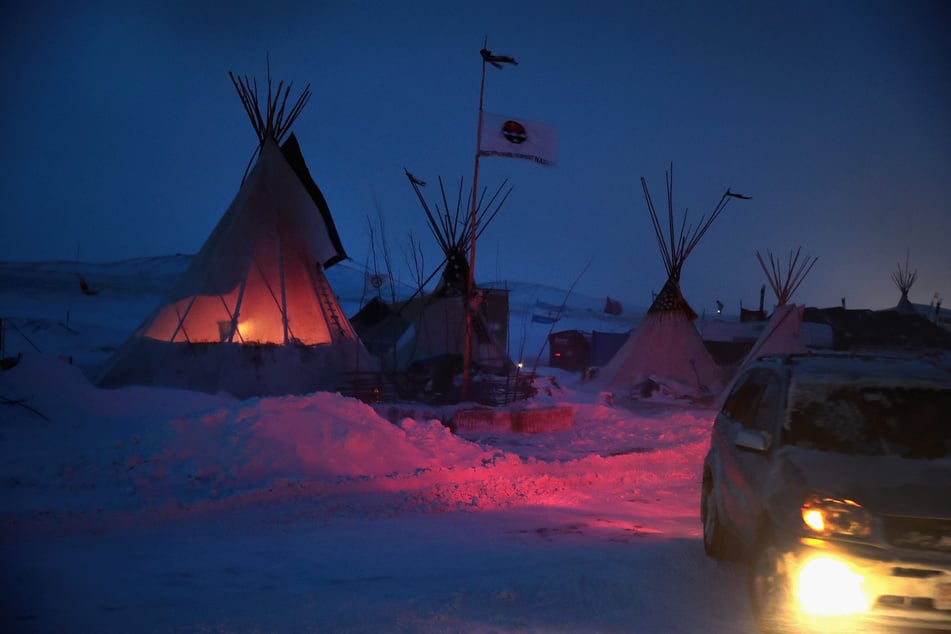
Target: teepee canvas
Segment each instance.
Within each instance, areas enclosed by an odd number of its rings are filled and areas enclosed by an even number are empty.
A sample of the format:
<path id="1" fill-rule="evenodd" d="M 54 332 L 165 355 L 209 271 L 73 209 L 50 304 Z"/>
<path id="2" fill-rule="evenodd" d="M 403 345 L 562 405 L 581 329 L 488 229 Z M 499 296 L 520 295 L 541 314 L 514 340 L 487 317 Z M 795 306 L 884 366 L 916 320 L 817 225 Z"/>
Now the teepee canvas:
<path id="1" fill-rule="evenodd" d="M 774 257 L 772 253 L 768 253 L 770 265 L 767 266 L 761 254 L 757 252 L 757 257 L 777 300 L 777 304 L 764 329 L 740 366 L 759 357 L 776 354 L 801 354 L 808 351 L 801 334 L 805 306 L 788 303 L 818 259 L 807 257 L 800 262 L 800 248 L 791 253 L 784 273 L 781 265 Z"/>
<path id="2" fill-rule="evenodd" d="M 447 355 L 464 356 L 466 341 L 466 312 L 472 310 L 472 327 L 470 345 L 470 359 L 475 371 L 493 374 L 507 374 L 514 366 L 497 334 L 490 328 L 483 303 L 496 296 L 489 289 L 469 288 L 470 275 L 468 257 L 474 229 L 471 217 L 463 202 L 472 196 L 463 196 L 463 185 L 460 179 L 454 213 L 450 213 L 448 200 L 442 178 L 439 182 L 442 204 L 436 202 L 431 209 L 420 188 L 426 185 L 407 171 L 406 175 L 422 206 L 432 233 L 440 247 L 444 256 L 439 282 L 432 293 L 423 295 L 411 306 L 403 308 L 412 325 L 413 336 L 405 339 L 400 351 L 401 364 Z M 478 202 L 476 222 L 480 236 L 501 209 L 511 190 L 503 182 L 491 197 L 486 200 L 485 191 Z"/>
<path id="3" fill-rule="evenodd" d="M 708 219 L 704 220 L 692 231 L 686 227 L 686 218 L 682 221 L 679 235 L 674 234 L 674 217 L 672 197 L 672 167 L 667 173 L 668 211 L 667 233 L 660 223 L 644 178 L 641 181 L 650 215 L 667 274 L 667 280 L 642 320 L 607 364 L 599 369 L 593 380 L 594 385 L 624 397 L 651 397 L 666 396 L 696 400 L 706 399 L 722 389 L 722 373 L 707 349 L 694 323 L 697 316 L 683 296 L 680 285 L 682 268 L 688 256 L 731 199 L 745 197 L 727 190 Z"/>
<path id="4" fill-rule="evenodd" d="M 98 382 L 104 387 L 132 384 L 155 384 L 213 392 L 226 391 L 240 397 L 309 392 L 318 389 L 332 389 L 345 383 L 348 374 L 372 371 L 375 365 L 343 313 L 323 270 L 346 258 L 326 202 L 310 175 L 294 134 L 280 143 L 310 94 L 307 88 L 285 117 L 285 107 L 290 88 L 281 84 L 272 92 L 269 78 L 266 112 L 259 111 L 257 92 L 246 79 L 232 79 L 259 138 L 258 157 L 235 198 L 179 282 L 113 358 Z"/>
<path id="5" fill-rule="evenodd" d="M 360 336 L 381 359 L 385 372 L 393 374 L 426 373 L 428 367 L 434 373 L 453 375 L 461 372 L 465 356 L 467 311 L 472 310 L 472 327 L 470 339 L 470 361 L 476 374 L 507 375 L 515 368 L 503 343 L 507 335 L 508 296 L 505 290 L 475 288 L 470 294 L 468 252 L 473 232 L 471 219 L 464 202 L 472 198 L 463 195 L 461 181 L 453 212 L 450 207 L 443 180 L 439 179 L 441 200 L 430 206 L 420 189 L 426 184 L 406 171 L 406 175 L 424 210 L 429 228 L 443 255 L 443 261 L 426 280 L 421 279 L 417 293 L 412 298 L 388 304 L 378 299 L 371 300 L 353 319 Z M 476 214 L 480 235 L 500 210 L 511 189 L 503 193 L 504 182 L 494 194 L 479 199 Z M 438 274 L 439 279 L 433 292 L 425 292 L 422 288 Z"/>

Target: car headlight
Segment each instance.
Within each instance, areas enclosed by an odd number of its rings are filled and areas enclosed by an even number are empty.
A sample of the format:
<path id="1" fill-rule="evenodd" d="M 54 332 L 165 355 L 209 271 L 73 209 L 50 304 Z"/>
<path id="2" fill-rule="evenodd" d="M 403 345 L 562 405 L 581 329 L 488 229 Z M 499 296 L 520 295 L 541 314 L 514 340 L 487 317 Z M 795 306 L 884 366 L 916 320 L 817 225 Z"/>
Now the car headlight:
<path id="1" fill-rule="evenodd" d="M 872 603 L 866 591 L 863 576 L 852 569 L 843 561 L 825 556 L 819 556 L 806 561 L 798 571 L 796 594 L 800 608 L 807 614 L 819 616 L 848 615 L 867 611 Z"/>
<path id="2" fill-rule="evenodd" d="M 820 535 L 839 535 L 863 537 L 869 536 L 871 532 L 871 516 L 861 505 L 851 500 L 817 496 L 810 496 L 802 505 L 801 514 L 804 525 L 811 531 Z"/>

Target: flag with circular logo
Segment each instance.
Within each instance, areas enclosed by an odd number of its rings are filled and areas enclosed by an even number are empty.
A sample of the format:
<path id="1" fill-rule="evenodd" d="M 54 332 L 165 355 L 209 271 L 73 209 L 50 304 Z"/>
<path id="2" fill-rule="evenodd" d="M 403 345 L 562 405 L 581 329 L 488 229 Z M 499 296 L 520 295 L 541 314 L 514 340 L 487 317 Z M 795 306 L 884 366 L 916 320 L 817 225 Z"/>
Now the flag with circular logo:
<path id="1" fill-rule="evenodd" d="M 554 165 L 557 149 L 557 137 L 553 128 L 545 123 L 519 118 L 483 112 L 479 151 L 480 156 L 496 156 L 526 159 L 544 165 Z"/>

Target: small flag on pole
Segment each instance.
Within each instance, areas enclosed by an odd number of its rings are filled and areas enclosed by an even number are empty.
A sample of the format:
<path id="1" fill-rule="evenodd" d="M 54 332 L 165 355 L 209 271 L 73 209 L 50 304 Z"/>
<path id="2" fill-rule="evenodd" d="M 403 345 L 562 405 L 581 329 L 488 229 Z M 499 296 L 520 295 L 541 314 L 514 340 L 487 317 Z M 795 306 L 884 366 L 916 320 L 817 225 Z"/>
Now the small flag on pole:
<path id="1" fill-rule="evenodd" d="M 483 111 L 481 132 L 479 140 L 479 156 L 496 156 L 531 160 L 539 164 L 549 166 L 554 164 L 557 151 L 557 135 L 552 127 L 544 123 L 484 112 Z"/>
<path id="2" fill-rule="evenodd" d="M 561 316 L 562 307 L 550 304 L 536 300 L 532 316 L 532 322 L 544 324 L 552 324 L 560 320 Z"/>
<path id="3" fill-rule="evenodd" d="M 503 63 L 517 65 L 517 61 L 511 56 L 498 55 L 494 55 L 484 47 L 480 52 L 480 53 L 484 61 L 492 65 L 497 68 L 501 69 Z"/>
<path id="4" fill-rule="evenodd" d="M 404 168 L 406 175 L 411 182 L 412 183 L 419 186 L 425 186 L 426 182 L 414 176 L 414 175 Z"/>

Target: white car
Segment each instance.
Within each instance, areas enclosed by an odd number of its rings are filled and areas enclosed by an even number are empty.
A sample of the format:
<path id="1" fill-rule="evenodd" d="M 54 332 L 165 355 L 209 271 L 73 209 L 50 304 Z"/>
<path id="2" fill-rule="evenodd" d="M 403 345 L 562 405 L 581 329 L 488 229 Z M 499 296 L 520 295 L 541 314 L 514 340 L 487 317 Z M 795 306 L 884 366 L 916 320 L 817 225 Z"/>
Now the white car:
<path id="1" fill-rule="evenodd" d="M 732 386 L 715 421 L 709 450 L 704 461 L 701 509 L 705 551 L 712 557 L 739 556 L 748 562 L 751 607 L 763 632 L 856 631 L 909 627 L 951 631 L 951 372 L 925 360 L 862 356 L 806 355 L 765 357 L 745 368 Z"/>

